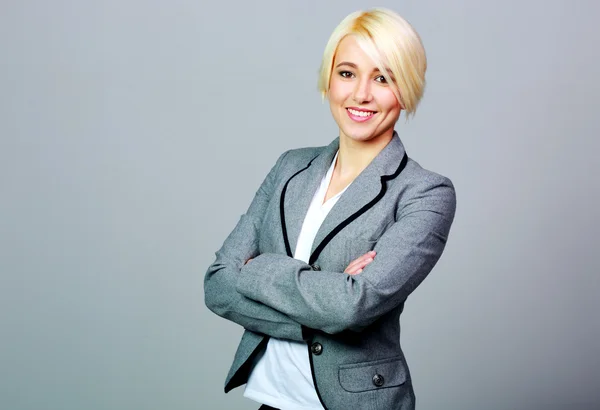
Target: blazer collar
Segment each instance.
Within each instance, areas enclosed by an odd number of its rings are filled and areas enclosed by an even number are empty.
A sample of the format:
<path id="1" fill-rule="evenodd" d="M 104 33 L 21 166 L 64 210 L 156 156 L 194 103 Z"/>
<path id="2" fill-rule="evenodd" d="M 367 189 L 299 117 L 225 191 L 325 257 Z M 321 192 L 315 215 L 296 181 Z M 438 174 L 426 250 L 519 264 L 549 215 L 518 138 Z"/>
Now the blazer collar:
<path id="1" fill-rule="evenodd" d="M 398 135 L 395 131 L 392 139 L 388 144 L 355 179 L 340 197 L 323 222 L 313 242 L 311 260 L 311 264 L 317 259 L 320 252 L 333 237 L 347 225 L 378 202 L 385 193 L 385 181 L 394 178 L 399 174 L 406 163 L 406 155 L 404 147 Z M 313 197 L 323 177 L 329 168 L 334 157 L 339 147 L 339 138 L 336 138 L 302 169 L 289 179 L 283 192 L 280 205 L 281 209 L 283 230 L 289 249 L 293 254 L 303 222 Z"/>
<path id="2" fill-rule="evenodd" d="M 283 232 L 287 250 L 288 256 L 293 257 L 297 242 L 303 222 L 313 197 L 329 167 L 339 147 L 339 138 L 336 138 L 317 155 L 308 162 L 288 180 L 282 194 L 280 205 Z"/>

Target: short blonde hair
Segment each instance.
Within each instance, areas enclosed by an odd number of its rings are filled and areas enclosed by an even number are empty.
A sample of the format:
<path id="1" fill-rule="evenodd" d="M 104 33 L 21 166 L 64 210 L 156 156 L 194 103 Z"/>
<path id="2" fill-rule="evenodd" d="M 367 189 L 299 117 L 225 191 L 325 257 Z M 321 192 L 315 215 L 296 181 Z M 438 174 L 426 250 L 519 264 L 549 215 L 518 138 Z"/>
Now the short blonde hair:
<path id="1" fill-rule="evenodd" d="M 427 66 L 426 55 L 420 37 L 411 25 L 399 15 L 391 10 L 380 8 L 376 8 L 366 11 L 357 11 L 344 18 L 331 35 L 325 49 L 319 73 L 318 88 L 324 98 L 327 96 L 336 52 L 340 42 L 348 35 L 353 35 L 362 49 L 374 62 L 389 84 L 395 84 L 394 91 L 407 116 L 414 114 L 424 92 L 425 84 L 425 73 Z M 389 77 L 388 68 L 396 80 L 394 81 Z"/>

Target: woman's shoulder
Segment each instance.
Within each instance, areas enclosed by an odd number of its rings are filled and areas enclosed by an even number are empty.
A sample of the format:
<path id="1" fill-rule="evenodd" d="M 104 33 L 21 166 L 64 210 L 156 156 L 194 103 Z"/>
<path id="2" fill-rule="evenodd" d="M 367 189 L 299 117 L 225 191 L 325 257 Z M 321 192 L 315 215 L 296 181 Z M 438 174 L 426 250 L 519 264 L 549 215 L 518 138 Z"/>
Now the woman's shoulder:
<path id="1" fill-rule="evenodd" d="M 448 216 L 451 220 L 454 215 L 456 207 L 456 193 L 454 185 L 450 178 L 441 174 L 422 167 L 417 161 L 409 158 L 405 168 L 402 173 L 403 177 L 397 179 L 390 189 L 397 192 L 400 202 L 406 205 L 406 209 L 399 209 L 399 211 L 405 212 L 409 209 L 423 209 L 436 210 L 440 213 Z"/>
<path id="2" fill-rule="evenodd" d="M 421 186 L 423 187 L 441 185 L 452 187 L 454 190 L 454 186 L 450 178 L 439 173 L 423 167 L 415 160 L 409 157 L 404 172 L 406 176 L 405 182 L 409 182 L 417 186 Z"/>

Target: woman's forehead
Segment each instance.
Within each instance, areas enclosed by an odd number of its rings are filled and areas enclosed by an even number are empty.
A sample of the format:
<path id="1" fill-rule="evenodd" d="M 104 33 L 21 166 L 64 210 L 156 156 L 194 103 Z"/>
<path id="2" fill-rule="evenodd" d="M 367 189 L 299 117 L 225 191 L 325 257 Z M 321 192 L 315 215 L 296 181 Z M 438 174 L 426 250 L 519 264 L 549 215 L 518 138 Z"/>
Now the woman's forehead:
<path id="1" fill-rule="evenodd" d="M 337 66 L 341 64 L 346 64 L 352 66 L 356 66 L 356 68 L 372 70 L 378 68 L 376 63 L 363 48 L 364 46 L 352 35 L 348 35 L 341 40 L 336 51 L 334 61 L 334 66 Z"/>

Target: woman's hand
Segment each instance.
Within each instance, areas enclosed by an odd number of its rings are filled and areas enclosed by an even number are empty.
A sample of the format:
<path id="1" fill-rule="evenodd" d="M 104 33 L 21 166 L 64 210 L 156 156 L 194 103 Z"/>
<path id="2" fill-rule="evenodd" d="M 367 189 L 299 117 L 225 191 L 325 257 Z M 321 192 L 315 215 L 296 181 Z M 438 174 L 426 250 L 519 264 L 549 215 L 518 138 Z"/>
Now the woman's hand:
<path id="1" fill-rule="evenodd" d="M 360 274 L 363 270 L 365 266 L 366 266 L 373 261 L 376 254 L 376 251 L 370 251 L 356 259 L 350 263 L 343 273 L 346 273 L 352 275 Z"/>

